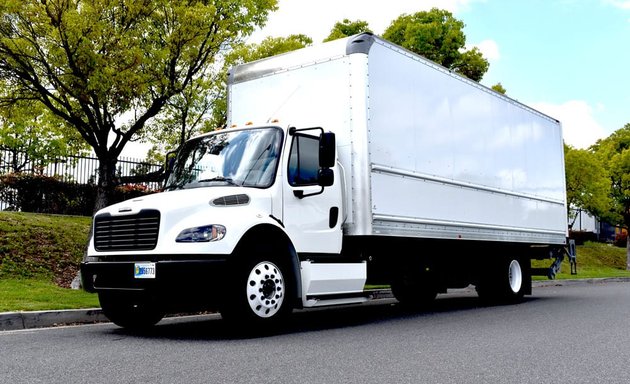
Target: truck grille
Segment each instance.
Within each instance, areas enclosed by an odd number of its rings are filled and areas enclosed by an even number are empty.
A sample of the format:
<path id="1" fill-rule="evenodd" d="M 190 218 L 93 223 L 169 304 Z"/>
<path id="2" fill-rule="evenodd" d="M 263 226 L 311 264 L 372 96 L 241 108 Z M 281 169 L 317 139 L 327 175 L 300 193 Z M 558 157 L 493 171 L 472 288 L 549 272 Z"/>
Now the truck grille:
<path id="1" fill-rule="evenodd" d="M 155 248 L 158 239 L 160 219 L 160 213 L 156 210 L 142 210 L 137 215 L 119 216 L 112 216 L 109 214 L 103 214 L 95 217 L 94 236 L 95 249 L 98 251 L 122 251 L 151 250 Z"/>

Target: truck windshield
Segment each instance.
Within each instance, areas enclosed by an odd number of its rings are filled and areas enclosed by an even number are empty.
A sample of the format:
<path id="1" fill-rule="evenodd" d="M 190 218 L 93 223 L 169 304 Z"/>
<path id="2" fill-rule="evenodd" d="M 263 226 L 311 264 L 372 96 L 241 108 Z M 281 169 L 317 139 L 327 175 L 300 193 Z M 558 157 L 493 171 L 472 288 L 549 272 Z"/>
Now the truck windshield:
<path id="1" fill-rule="evenodd" d="M 263 188 L 271 186 L 275 178 L 282 137 L 282 131 L 278 128 L 267 127 L 247 130 L 229 131 L 222 131 L 212 135 L 200 137 L 187 142 L 179 152 L 165 186 L 166 190 L 203 187 L 214 185 L 230 185 Z"/>

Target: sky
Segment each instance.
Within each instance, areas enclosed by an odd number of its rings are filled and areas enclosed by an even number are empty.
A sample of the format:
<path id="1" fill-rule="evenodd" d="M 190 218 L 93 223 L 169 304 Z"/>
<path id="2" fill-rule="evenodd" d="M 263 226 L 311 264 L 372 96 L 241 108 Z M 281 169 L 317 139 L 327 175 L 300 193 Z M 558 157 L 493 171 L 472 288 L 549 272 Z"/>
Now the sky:
<path id="1" fill-rule="evenodd" d="M 345 19 L 366 21 L 375 35 L 381 35 L 394 19 L 403 14 L 411 14 L 435 7 L 450 11 L 453 16 L 465 24 L 466 46 L 478 46 L 491 65 L 480 83 L 487 86 L 501 83 L 510 97 L 561 121 L 565 143 L 583 149 L 630 123 L 630 0 L 387 0 L 278 0 L 278 11 L 271 13 L 266 25 L 251 36 L 249 42 L 257 43 L 267 36 L 284 37 L 294 34 L 308 35 L 317 45 L 327 37 L 335 23 Z"/>

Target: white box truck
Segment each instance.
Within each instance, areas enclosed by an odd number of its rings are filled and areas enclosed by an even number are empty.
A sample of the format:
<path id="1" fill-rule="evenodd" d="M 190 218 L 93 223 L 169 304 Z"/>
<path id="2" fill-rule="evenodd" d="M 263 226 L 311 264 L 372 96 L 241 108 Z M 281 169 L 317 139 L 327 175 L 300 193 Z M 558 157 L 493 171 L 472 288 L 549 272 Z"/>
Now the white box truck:
<path id="1" fill-rule="evenodd" d="M 184 144 L 174 159 L 162 192 L 111 205 L 96 213 L 86 256 L 81 268 L 83 288 L 98 294 L 105 315 L 118 325 L 131 328 L 154 325 L 167 313 L 217 308 L 225 318 L 259 326 L 277 322 L 295 309 L 364 302 L 373 298 L 368 287 L 387 284 L 400 303 L 413 307 L 425 304 L 448 289 L 475 286 L 480 297 L 513 301 L 531 293 L 531 276 L 538 273 L 553 276 L 568 247 L 568 233 L 562 132 L 560 122 L 374 35 L 361 34 L 234 67 L 228 78 L 228 128 L 196 137 Z M 530 267 L 533 259 L 553 259 L 552 268 L 542 270 Z"/>

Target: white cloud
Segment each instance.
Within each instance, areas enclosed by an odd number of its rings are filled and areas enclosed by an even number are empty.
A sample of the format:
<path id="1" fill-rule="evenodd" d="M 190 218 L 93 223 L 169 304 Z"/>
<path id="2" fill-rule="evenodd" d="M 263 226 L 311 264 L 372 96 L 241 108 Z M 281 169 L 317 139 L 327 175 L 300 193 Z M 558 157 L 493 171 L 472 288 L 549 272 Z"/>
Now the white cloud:
<path id="1" fill-rule="evenodd" d="M 561 104 L 541 103 L 536 103 L 530 104 L 532 107 L 560 121 L 562 125 L 563 133 L 563 137 L 566 143 L 576 148 L 584 149 L 595 143 L 599 139 L 607 137 L 608 135 L 603 127 L 597 122 L 593 116 L 594 108 L 590 106 L 587 102 L 580 100 L 571 100 Z M 596 109 L 601 110 L 602 106 L 597 104 Z"/>
<path id="2" fill-rule="evenodd" d="M 394 19 L 405 13 L 409 14 L 429 10 L 434 7 L 447 10 L 453 13 L 467 8 L 470 3 L 484 0 L 426 0 L 419 2 L 415 0 L 389 0 L 385 2 L 354 0 L 320 0 L 316 1 L 296 0 L 278 0 L 278 10 L 270 14 L 267 24 L 262 30 L 255 33 L 248 41 L 258 43 L 268 36 L 283 37 L 292 34 L 304 34 L 312 38 L 314 43 L 318 43 L 328 36 L 335 23 L 347 18 L 352 21 L 360 20 L 367 21 L 370 29 L 377 35 L 381 35 Z"/>
<path id="3" fill-rule="evenodd" d="M 615 7 L 626 10 L 630 10 L 630 1 L 628 0 L 603 0 L 604 4 L 609 4 Z"/>
<path id="4" fill-rule="evenodd" d="M 500 59 L 500 54 L 498 44 L 493 40 L 484 40 L 479 43 L 471 46 L 468 46 L 465 48 L 469 49 L 473 47 L 477 47 L 481 52 L 485 58 L 491 62 L 496 61 Z"/>

